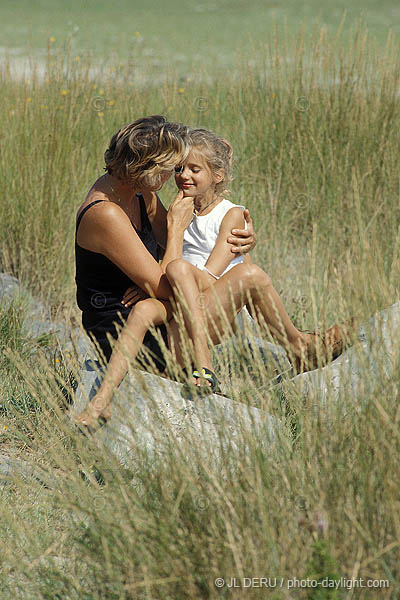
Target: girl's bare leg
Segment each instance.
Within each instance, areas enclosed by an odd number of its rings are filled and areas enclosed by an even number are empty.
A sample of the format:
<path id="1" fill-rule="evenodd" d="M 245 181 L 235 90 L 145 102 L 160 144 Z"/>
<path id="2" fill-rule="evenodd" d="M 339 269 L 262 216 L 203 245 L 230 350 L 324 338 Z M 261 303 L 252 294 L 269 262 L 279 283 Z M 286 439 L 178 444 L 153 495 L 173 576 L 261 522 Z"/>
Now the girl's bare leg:
<path id="1" fill-rule="evenodd" d="M 176 259 L 168 264 L 166 271 L 167 277 L 174 291 L 175 299 L 183 310 L 188 336 L 192 341 L 194 349 L 194 357 L 196 366 L 199 370 L 204 367 L 208 368 L 212 370 L 211 354 L 208 345 L 206 331 L 205 327 L 206 323 L 203 301 L 205 298 L 202 294 L 215 280 L 210 281 L 211 276 L 195 267 L 182 259 Z"/>
<path id="2" fill-rule="evenodd" d="M 112 411 L 112 398 L 114 391 L 122 381 L 128 369 L 127 356 L 132 360 L 137 356 L 148 328 L 152 325 L 159 325 L 171 317 L 171 307 L 169 303 L 152 298 L 148 298 L 137 303 L 132 309 L 117 341 L 114 348 L 103 380 L 97 393 L 84 411 L 75 417 L 75 423 L 90 427 L 95 425 L 100 416 L 109 421 Z"/>
<path id="3" fill-rule="evenodd" d="M 201 292 L 201 301 L 200 298 L 198 275 L 203 273 L 184 260 L 177 260 L 168 264 L 167 275 L 172 286 L 180 290 L 192 314 L 192 320 L 189 326 L 189 332 L 197 349 L 196 356 L 205 362 L 202 366 L 211 366 L 211 354 L 207 344 L 206 327 L 214 344 L 220 343 L 226 329 L 227 324 L 232 325 L 236 314 L 250 301 L 253 305 L 258 317 L 262 317 L 271 334 L 278 342 L 292 350 L 296 356 L 301 354 L 302 348 L 308 344 L 310 336 L 299 331 L 292 323 L 277 292 L 274 288 L 270 277 L 256 265 L 243 263 L 234 267 L 223 276 L 210 287 Z M 173 327 L 171 337 L 178 335 Z"/>

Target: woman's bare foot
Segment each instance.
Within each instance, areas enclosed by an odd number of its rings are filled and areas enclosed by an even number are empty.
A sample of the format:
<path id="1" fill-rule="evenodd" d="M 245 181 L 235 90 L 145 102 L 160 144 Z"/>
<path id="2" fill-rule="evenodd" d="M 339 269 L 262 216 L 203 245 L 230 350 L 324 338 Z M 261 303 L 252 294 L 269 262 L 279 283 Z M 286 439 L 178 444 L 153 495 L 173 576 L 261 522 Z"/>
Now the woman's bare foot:
<path id="1" fill-rule="evenodd" d="M 104 424 L 110 420 L 112 415 L 112 401 L 106 399 L 102 396 L 95 396 L 93 399 L 84 410 L 73 418 L 74 423 L 80 426 L 93 430 Z"/>

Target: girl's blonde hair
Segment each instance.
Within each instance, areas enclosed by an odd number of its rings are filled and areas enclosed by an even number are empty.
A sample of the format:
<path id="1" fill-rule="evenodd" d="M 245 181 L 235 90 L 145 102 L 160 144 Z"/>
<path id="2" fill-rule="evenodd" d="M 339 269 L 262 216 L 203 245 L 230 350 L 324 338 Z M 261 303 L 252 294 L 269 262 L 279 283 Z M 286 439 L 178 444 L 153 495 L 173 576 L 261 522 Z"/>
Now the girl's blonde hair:
<path id="1" fill-rule="evenodd" d="M 200 148 L 210 169 L 213 174 L 223 171 L 223 179 L 215 185 L 215 190 L 218 195 L 229 192 L 229 186 L 232 180 L 233 149 L 227 140 L 217 135 L 206 129 L 198 128 L 190 128 L 188 134 L 188 139 L 191 149 Z"/>
<path id="2" fill-rule="evenodd" d="M 157 187 L 161 182 L 162 171 L 171 170 L 186 158 L 189 149 L 186 137 L 189 129 L 182 124 L 168 122 L 164 116 L 154 115 L 139 119 L 123 127 L 113 135 L 104 156 L 106 166 L 105 171 L 122 180 L 145 185 L 151 187 Z"/>

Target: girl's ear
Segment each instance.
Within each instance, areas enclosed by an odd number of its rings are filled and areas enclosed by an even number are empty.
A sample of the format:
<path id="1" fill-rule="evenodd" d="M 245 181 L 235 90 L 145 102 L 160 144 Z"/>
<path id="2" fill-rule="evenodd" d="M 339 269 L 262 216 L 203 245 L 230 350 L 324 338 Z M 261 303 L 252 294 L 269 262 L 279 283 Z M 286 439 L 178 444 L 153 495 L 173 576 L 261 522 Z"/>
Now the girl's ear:
<path id="1" fill-rule="evenodd" d="M 214 183 L 216 184 L 221 182 L 224 178 L 224 169 L 220 169 L 214 173 Z"/>

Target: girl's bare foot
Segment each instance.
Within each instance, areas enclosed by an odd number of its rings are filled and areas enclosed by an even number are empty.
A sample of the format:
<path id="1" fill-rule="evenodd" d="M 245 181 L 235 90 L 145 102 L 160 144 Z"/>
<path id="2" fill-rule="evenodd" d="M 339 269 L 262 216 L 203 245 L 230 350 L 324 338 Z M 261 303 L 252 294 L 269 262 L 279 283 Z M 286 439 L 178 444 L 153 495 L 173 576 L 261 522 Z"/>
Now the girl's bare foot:
<path id="1" fill-rule="evenodd" d="M 334 326 L 322 333 L 313 332 L 309 333 L 302 333 L 302 337 L 295 348 L 293 348 L 295 357 L 293 363 L 296 369 L 297 373 L 302 373 L 316 369 L 320 366 L 325 366 L 330 360 L 334 360 L 344 352 L 351 345 L 355 327 L 354 318 L 347 322 Z"/>

